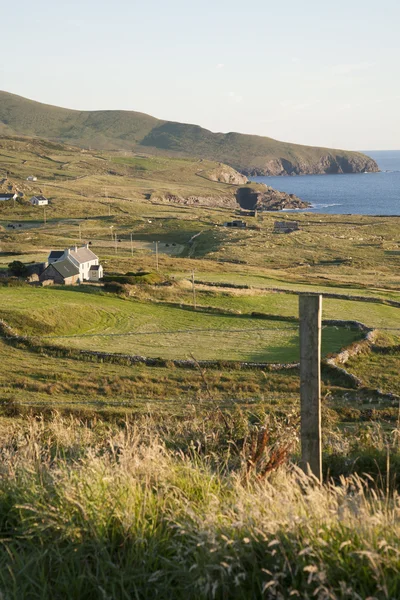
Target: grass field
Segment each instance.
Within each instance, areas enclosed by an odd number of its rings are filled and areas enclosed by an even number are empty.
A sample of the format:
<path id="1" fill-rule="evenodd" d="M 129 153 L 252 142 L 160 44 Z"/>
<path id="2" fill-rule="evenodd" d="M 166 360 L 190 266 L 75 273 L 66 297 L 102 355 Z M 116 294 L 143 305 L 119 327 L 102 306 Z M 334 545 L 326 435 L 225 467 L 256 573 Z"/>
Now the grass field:
<path id="1" fill-rule="evenodd" d="M 228 315 L 200 312 L 160 303 L 146 303 L 134 300 L 124 300 L 108 294 L 75 290 L 32 288 L 0 288 L 1 307 L 0 317 L 24 335 L 46 337 L 48 341 L 77 348 L 153 356 L 172 359 L 187 358 L 193 353 L 197 359 L 284 362 L 297 361 L 299 357 L 297 324 L 271 319 L 265 320 L 243 315 Z M 345 328 L 325 327 L 323 331 L 323 354 L 335 352 L 357 339 L 358 333 Z"/>

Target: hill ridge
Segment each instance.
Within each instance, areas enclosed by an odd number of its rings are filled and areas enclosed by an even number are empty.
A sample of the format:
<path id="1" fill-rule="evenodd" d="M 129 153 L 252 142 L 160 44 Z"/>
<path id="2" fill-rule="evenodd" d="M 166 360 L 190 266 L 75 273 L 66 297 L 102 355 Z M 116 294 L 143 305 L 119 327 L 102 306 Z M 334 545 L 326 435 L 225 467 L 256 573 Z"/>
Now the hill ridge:
<path id="1" fill-rule="evenodd" d="M 32 100 L 0 90 L 0 134 L 32 136 L 102 150 L 145 151 L 150 154 L 166 154 L 185 157 L 190 156 L 223 162 L 247 175 L 283 175 L 366 172 L 379 170 L 375 161 L 363 153 L 283 142 L 264 136 L 231 132 L 225 133 L 213 132 L 198 125 L 160 119 L 142 112 L 123 110 L 107 110 L 85 111 L 54 106 Z"/>

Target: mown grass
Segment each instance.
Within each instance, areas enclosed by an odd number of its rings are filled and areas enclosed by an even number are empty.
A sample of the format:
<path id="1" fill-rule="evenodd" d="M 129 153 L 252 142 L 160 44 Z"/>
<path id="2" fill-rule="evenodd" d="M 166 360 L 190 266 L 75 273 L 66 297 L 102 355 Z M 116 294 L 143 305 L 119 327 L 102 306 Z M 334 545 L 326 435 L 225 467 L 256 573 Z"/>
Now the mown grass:
<path id="1" fill-rule="evenodd" d="M 0 317 L 22 334 L 33 336 L 48 336 L 49 341 L 67 346 L 112 352 L 122 352 L 167 358 L 188 358 L 193 352 L 197 359 L 214 359 L 252 361 L 286 362 L 297 361 L 299 356 L 297 324 L 276 319 L 259 319 L 244 315 L 234 315 L 195 311 L 160 303 L 146 303 L 135 300 L 124 300 L 109 294 L 99 294 L 95 288 L 90 294 L 90 288 L 77 289 L 15 288 L 2 286 L 0 290 L 1 309 Z M 360 337 L 358 332 L 348 329 L 329 326 L 323 329 L 323 354 L 336 352 Z"/>
<path id="2" fill-rule="evenodd" d="M 259 478 L 256 471 L 248 467 L 249 442 L 242 442 L 242 448 L 225 442 L 243 434 L 248 441 L 261 426 L 239 418 L 234 429 L 226 432 L 224 423 L 215 419 L 211 427 L 192 414 L 189 420 L 158 424 L 151 417 L 135 423 L 127 421 L 119 426 L 94 420 L 86 424 L 73 419 L 1 423 L 2 475 L 0 479 L 0 589 L 7 599 L 100 598 L 165 598 L 221 599 L 310 597 L 327 598 L 398 598 L 400 591 L 398 547 L 399 533 L 399 501 L 396 491 L 386 497 L 379 485 L 357 476 L 321 486 L 306 478 L 295 466 L 285 465 L 273 470 L 267 478 Z M 274 449 L 293 437 L 285 429 L 274 428 L 261 460 L 269 461 Z"/>

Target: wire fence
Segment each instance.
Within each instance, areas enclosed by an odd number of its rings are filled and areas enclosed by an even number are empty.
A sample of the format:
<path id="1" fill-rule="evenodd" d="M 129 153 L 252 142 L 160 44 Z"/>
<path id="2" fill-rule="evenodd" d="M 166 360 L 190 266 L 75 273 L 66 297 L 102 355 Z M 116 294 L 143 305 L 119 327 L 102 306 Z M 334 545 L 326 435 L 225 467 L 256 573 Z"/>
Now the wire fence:
<path id="1" fill-rule="evenodd" d="M 299 331 L 299 326 L 286 326 L 288 327 L 274 328 L 267 327 L 253 328 L 229 329 L 208 328 L 198 329 L 183 329 L 169 330 L 147 331 L 110 332 L 100 332 L 92 333 L 70 334 L 46 336 L 34 335 L 22 335 L 25 339 L 48 340 L 82 338 L 109 337 L 149 336 L 187 334 L 220 334 L 229 335 L 235 333 L 253 333 L 268 332 L 283 333 L 287 331 Z M 377 328 L 382 331 L 400 332 L 400 328 Z M 339 326 L 330 325 L 322 326 L 322 330 L 329 328 L 339 329 Z M 15 336 L 6 336 L 2 335 L 0 339 L 9 339 Z"/>

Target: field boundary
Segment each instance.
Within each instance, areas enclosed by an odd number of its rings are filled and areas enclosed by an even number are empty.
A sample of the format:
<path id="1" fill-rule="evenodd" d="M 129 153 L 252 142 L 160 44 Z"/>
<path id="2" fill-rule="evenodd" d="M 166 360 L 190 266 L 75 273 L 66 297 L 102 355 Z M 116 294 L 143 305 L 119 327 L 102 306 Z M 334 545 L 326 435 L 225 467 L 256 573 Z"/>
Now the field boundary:
<path id="1" fill-rule="evenodd" d="M 234 284 L 222 282 L 209 282 L 201 280 L 195 280 L 195 284 L 211 287 L 224 288 L 258 290 L 267 292 L 288 294 L 293 295 L 317 295 L 322 294 L 324 298 L 339 299 L 362 302 L 381 304 L 400 308 L 400 301 L 398 301 L 376 297 L 352 295 L 348 294 L 342 294 L 331 292 L 320 292 L 293 290 L 285 288 L 273 287 L 261 287 L 244 284 Z"/>

